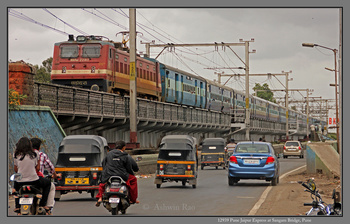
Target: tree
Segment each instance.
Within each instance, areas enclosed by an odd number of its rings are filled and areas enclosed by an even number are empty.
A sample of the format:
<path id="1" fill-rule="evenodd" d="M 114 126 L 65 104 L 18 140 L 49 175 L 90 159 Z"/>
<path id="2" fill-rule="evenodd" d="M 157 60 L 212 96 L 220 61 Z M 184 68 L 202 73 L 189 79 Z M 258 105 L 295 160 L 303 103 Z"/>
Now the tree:
<path id="1" fill-rule="evenodd" d="M 51 57 L 42 62 L 42 66 L 34 65 L 36 71 L 36 75 L 34 76 L 34 80 L 38 82 L 46 83 L 50 83 L 51 81 L 50 75 L 51 73 L 52 64 L 53 58 Z"/>
<path id="2" fill-rule="evenodd" d="M 272 102 L 276 103 L 276 99 L 272 96 L 274 95 L 272 91 L 270 89 L 267 83 L 265 83 L 262 85 L 261 85 L 258 83 L 256 83 L 254 88 L 252 89 L 257 92 L 257 97 L 259 97 L 263 99 L 265 99 Z M 262 91 L 258 91 L 256 90 L 264 90 Z"/>

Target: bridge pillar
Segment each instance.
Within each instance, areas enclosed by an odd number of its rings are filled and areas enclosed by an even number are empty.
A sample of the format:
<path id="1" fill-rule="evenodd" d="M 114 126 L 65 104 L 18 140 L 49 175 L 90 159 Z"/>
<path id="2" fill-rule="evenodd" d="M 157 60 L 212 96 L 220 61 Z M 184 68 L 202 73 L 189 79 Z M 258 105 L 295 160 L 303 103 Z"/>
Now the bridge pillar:
<path id="1" fill-rule="evenodd" d="M 13 89 L 17 92 L 22 95 L 26 95 L 27 97 L 23 102 L 23 104 L 28 105 L 34 105 L 34 75 L 35 75 L 32 67 L 22 61 L 18 61 L 18 62 L 9 63 L 9 89 Z"/>

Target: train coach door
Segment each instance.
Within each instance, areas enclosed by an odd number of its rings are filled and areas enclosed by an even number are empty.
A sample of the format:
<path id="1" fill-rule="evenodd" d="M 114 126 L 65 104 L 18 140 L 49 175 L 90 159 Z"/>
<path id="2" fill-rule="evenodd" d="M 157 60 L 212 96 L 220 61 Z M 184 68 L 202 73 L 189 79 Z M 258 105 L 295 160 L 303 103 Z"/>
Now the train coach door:
<path id="1" fill-rule="evenodd" d="M 178 88 L 179 84 L 178 81 L 179 83 L 179 75 L 175 73 L 175 103 L 178 103 L 178 92 L 179 86 Z"/>
<path id="2" fill-rule="evenodd" d="M 195 92 L 194 90 L 195 94 L 195 104 L 197 107 L 197 102 L 198 100 L 197 99 L 199 95 L 199 90 L 197 86 L 197 80 L 195 80 Z"/>
<path id="3" fill-rule="evenodd" d="M 204 104 L 203 99 L 204 95 L 203 97 L 203 90 L 202 92 L 203 86 L 203 82 L 200 82 L 199 94 L 200 96 L 200 107 L 203 108 L 204 108 Z"/>
<path id="4" fill-rule="evenodd" d="M 180 98 L 179 102 L 181 105 L 184 99 L 184 95 L 183 80 L 183 75 L 181 75 L 181 83 L 179 87 L 181 94 L 181 100 Z"/>
<path id="5" fill-rule="evenodd" d="M 108 81 L 108 92 L 112 92 L 112 89 L 115 84 L 117 80 L 116 79 L 116 65 L 117 55 L 115 49 L 110 48 L 110 55 L 109 59 L 111 62 L 111 77 Z"/>

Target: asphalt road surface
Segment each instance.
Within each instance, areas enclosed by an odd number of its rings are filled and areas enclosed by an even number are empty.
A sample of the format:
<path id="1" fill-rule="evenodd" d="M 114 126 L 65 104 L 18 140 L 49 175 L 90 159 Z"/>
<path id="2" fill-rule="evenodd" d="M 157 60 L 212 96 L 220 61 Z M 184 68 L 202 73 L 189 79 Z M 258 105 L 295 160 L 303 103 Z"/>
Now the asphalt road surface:
<path id="1" fill-rule="evenodd" d="M 205 167 L 204 170 L 199 170 L 197 184 L 197 188 L 193 189 L 191 185 L 182 186 L 182 183 L 170 182 L 162 184 L 161 188 L 157 189 L 154 183 L 154 174 L 149 178 L 144 178 L 138 179 L 139 196 L 140 204 L 133 205 L 128 208 L 125 216 L 242 216 L 247 215 L 258 200 L 263 192 L 270 183 L 263 180 L 242 180 L 234 186 L 228 186 L 227 170 L 220 168 L 217 170 L 213 167 Z M 103 206 L 95 207 L 96 200 L 91 198 L 90 194 L 83 192 L 82 194 L 76 193 L 69 193 L 61 196 L 61 200 L 57 202 L 53 211 L 53 216 L 112 216 Z M 305 165 L 305 159 L 300 159 L 296 157 L 291 157 L 287 159 L 280 159 L 281 175 L 300 166 Z M 10 201 L 9 216 L 15 215 L 12 211 L 14 206 L 12 201 Z"/>

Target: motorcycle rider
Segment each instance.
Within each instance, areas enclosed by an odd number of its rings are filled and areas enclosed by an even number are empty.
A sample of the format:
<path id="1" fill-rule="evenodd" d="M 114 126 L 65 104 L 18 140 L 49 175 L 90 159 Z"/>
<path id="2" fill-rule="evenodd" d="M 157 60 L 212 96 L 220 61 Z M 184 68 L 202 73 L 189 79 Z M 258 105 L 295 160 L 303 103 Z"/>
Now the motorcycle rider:
<path id="1" fill-rule="evenodd" d="M 105 190 L 105 186 L 108 180 L 112 176 L 119 176 L 125 181 L 127 186 L 129 190 L 130 201 L 132 204 L 140 202 L 137 199 L 138 195 L 137 184 L 137 179 L 134 175 L 134 172 L 137 172 L 139 169 L 137 164 L 134 160 L 129 154 L 125 152 L 126 147 L 126 143 L 122 140 L 116 141 L 116 148 L 108 152 L 107 156 L 104 159 L 102 163 L 103 170 L 100 181 L 99 188 L 99 192 L 96 196 L 97 200 L 96 205 L 98 207 L 102 201 L 102 196 Z"/>
<path id="2" fill-rule="evenodd" d="M 46 205 L 48 196 L 50 189 L 51 183 L 44 181 L 38 177 L 37 172 L 39 170 L 40 166 L 37 153 L 32 149 L 32 145 L 30 140 L 26 136 L 19 139 L 16 145 L 16 148 L 14 154 L 14 171 L 22 174 L 22 179 L 14 182 L 14 187 L 17 192 L 24 185 L 34 185 L 37 189 L 43 188 L 42 197 L 39 206 L 43 207 L 47 211 L 51 210 Z M 19 198 L 15 198 L 16 207 L 14 211 L 16 212 L 20 212 Z"/>

